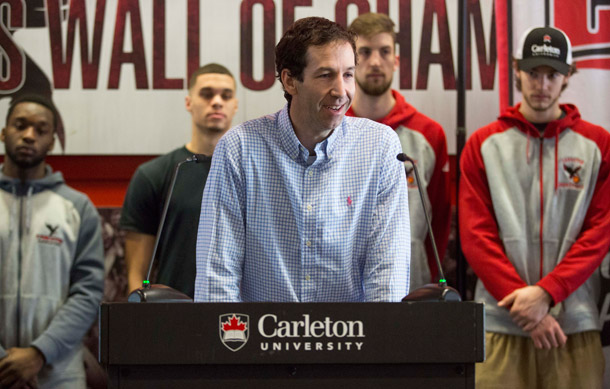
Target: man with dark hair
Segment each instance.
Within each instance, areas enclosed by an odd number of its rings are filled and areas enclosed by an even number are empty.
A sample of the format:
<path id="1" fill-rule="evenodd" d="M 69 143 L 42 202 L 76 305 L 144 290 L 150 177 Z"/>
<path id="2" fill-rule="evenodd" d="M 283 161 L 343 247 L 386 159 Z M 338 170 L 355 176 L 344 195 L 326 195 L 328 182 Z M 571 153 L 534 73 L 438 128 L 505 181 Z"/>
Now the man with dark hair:
<path id="1" fill-rule="evenodd" d="M 476 387 L 513 388 L 602 388 L 604 361 L 601 345 L 594 272 L 599 267 L 610 246 L 610 134 L 602 128 L 582 120 L 575 105 L 559 103 L 559 99 L 573 71 L 570 40 L 562 31 L 549 27 L 529 29 L 521 38 L 514 66 L 515 76 L 524 100 L 505 111 L 497 120 L 472 134 L 462 153 L 459 210 L 462 247 L 468 261 L 479 278 L 474 298 L 486 303 L 486 361 L 476 367 Z"/>
<path id="2" fill-rule="evenodd" d="M 0 387 L 85 388 L 82 338 L 94 320 L 102 297 L 104 272 L 101 232 L 99 216 L 93 205 L 85 195 L 72 189 L 66 185 L 60 172 L 54 172 L 45 162 L 46 156 L 54 147 L 57 112 L 50 99 L 37 95 L 23 95 L 13 101 L 0 137 L 5 146 L 6 154 L 0 169 Z"/>
<path id="3" fill-rule="evenodd" d="M 177 178 L 157 253 L 158 267 L 157 282 L 172 287 L 192 297 L 195 277 L 195 252 L 196 234 L 201 206 L 201 197 L 210 168 L 212 155 L 217 142 L 230 127 L 238 106 L 235 81 L 230 71 L 221 65 L 212 63 L 195 70 L 189 81 L 189 90 L 185 100 L 186 109 L 191 115 L 191 140 L 186 145 L 171 152 L 141 165 L 135 172 L 127 191 L 120 221 L 121 227 L 126 230 L 125 257 L 128 274 L 128 291 L 139 288 L 146 277 L 163 208 L 176 164 L 195 154 L 205 155 L 205 159 L 195 163 L 182 165 Z"/>
<path id="4" fill-rule="evenodd" d="M 399 301 L 408 291 L 409 235 L 408 199 L 405 172 L 396 155 L 401 152 L 399 139 L 390 128 L 366 119 L 344 117 L 353 97 L 356 58 L 353 34 L 328 19 L 313 17 L 298 20 L 286 32 L 276 47 L 276 69 L 289 103 L 277 113 L 247 122 L 230 130 L 218 143 L 208 182 L 204 191 L 197 243 L 197 275 L 195 289 L 195 301 Z"/>
<path id="5" fill-rule="evenodd" d="M 349 27 L 357 36 L 356 45 L 359 61 L 356 71 L 356 92 L 352 106 L 346 115 L 364 117 L 392 127 L 396 132 L 401 142 L 403 152 L 410 156 L 417 164 L 423 186 L 422 191 L 431 213 L 431 223 L 439 255 L 442 260 L 449 239 L 451 208 L 449 182 L 449 166 L 446 139 L 443 129 L 439 124 L 419 112 L 405 101 L 404 97 L 396 90 L 391 89 L 393 75 L 399 64 L 395 49 L 396 44 L 394 28 L 394 23 L 387 15 L 378 13 L 367 13 L 356 18 Z M 406 163 L 409 192 L 409 205 L 411 225 L 411 249 L 410 286 L 412 290 L 425 284 L 437 281 L 438 272 L 431 240 L 428 235 L 427 224 L 412 166 Z"/>

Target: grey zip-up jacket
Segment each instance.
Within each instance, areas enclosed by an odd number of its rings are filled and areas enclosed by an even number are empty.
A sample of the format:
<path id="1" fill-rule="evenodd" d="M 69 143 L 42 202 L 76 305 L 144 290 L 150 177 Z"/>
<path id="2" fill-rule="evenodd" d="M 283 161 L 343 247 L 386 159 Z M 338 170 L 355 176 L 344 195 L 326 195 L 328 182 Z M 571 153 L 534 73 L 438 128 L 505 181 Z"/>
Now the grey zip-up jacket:
<path id="1" fill-rule="evenodd" d="M 599 277 L 592 275 L 608 252 L 610 245 L 610 132 L 581 119 L 577 107 L 568 104 L 560 106 L 566 116 L 549 123 L 542 134 L 519 113 L 519 105 L 509 109 L 495 122 L 473 133 L 462 153 L 459 207 L 460 233 L 463 251 L 469 263 L 479 278 L 474 298 L 485 303 L 487 331 L 527 336 L 511 319 L 508 310 L 497 306 L 498 301 L 516 289 L 529 285 L 538 285 L 549 293 L 555 305 L 551 312 L 566 334 L 600 329 L 597 306 Z"/>
<path id="2" fill-rule="evenodd" d="M 7 348 L 36 346 L 46 358 L 46 364 L 38 375 L 39 383 L 42 388 L 78 387 L 86 382 L 82 357 L 82 338 L 94 320 L 103 294 L 104 279 L 103 248 L 99 215 L 90 200 L 83 194 L 67 186 L 60 172 L 52 172 L 48 166 L 45 178 L 25 182 L 0 174 L 0 358 L 5 357 Z"/>

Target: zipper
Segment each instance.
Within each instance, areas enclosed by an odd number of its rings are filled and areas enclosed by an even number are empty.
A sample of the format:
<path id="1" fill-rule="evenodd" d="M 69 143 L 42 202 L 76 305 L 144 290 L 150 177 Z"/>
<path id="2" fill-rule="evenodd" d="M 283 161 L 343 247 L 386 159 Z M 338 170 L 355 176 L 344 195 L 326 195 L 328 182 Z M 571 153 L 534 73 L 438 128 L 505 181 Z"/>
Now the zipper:
<path id="1" fill-rule="evenodd" d="M 19 200 L 19 212 L 18 235 L 18 249 L 17 256 L 18 254 L 17 263 L 18 267 L 17 270 L 17 288 L 16 305 L 17 316 L 16 320 L 17 326 L 17 347 L 21 347 L 21 331 L 20 327 L 21 321 L 21 291 L 22 257 L 23 220 L 23 205 L 24 203 L 23 196 L 18 196 Z"/>
<path id="2" fill-rule="evenodd" d="M 544 197 L 543 166 L 543 155 L 544 137 L 540 137 L 540 153 L 539 157 L 540 195 L 540 229 L 539 234 L 540 256 L 540 260 L 539 281 L 543 278 L 544 251 L 543 240 L 544 214 Z"/>

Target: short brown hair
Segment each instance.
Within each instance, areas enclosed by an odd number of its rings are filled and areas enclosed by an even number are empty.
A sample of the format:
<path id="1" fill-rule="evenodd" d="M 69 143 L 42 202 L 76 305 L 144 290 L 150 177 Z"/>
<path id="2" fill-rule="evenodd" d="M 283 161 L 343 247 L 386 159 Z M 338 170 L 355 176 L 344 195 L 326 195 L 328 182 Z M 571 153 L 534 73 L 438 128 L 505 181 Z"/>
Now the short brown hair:
<path id="1" fill-rule="evenodd" d="M 380 33 L 389 33 L 392 37 L 394 43 L 396 43 L 396 34 L 394 30 L 395 24 L 387 15 L 380 13 L 366 13 L 359 16 L 353 21 L 349 27 L 349 30 L 352 31 L 359 36 L 367 37 L 371 37 Z"/>
<path id="2" fill-rule="evenodd" d="M 192 73 L 189 80 L 188 89 L 190 89 L 196 84 L 198 76 L 205 74 L 224 74 L 229 76 L 233 79 L 236 87 L 235 78 L 229 70 L 225 66 L 215 63 L 209 63 L 199 68 Z"/>
<path id="3" fill-rule="evenodd" d="M 310 46 L 323 46 L 333 42 L 342 41 L 349 43 L 352 47 L 356 61 L 357 59 L 355 40 L 355 34 L 335 22 L 319 17 L 310 17 L 296 20 L 291 27 L 285 32 L 275 49 L 275 58 L 277 77 L 281 81 L 281 73 L 283 69 L 287 69 L 292 77 L 300 81 L 303 81 L 303 72 L 307 64 L 307 51 Z M 287 101 L 291 101 L 292 96 L 285 91 L 284 95 Z"/>

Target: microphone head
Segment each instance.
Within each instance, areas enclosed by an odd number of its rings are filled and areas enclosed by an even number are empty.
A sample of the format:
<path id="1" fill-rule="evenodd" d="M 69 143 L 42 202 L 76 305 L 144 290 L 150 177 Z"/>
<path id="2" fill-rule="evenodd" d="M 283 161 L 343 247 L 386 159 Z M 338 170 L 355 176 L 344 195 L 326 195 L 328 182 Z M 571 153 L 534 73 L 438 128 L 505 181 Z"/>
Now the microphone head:
<path id="1" fill-rule="evenodd" d="M 404 153 L 399 153 L 396 157 L 399 161 L 403 162 L 407 162 L 408 161 L 413 163 L 412 159 L 409 157 Z"/>

